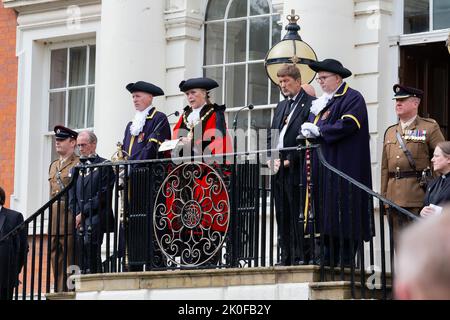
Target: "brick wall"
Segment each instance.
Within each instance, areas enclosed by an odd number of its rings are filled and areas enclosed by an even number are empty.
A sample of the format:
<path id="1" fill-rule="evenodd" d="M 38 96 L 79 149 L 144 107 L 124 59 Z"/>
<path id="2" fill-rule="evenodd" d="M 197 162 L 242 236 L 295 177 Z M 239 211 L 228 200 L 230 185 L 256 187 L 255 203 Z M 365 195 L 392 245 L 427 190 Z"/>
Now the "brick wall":
<path id="1" fill-rule="evenodd" d="M 9 206 L 9 197 L 14 191 L 13 187 L 14 179 L 14 157 L 15 147 L 16 113 L 17 72 L 17 59 L 15 54 L 16 40 L 16 15 L 14 10 L 4 8 L 0 0 L 0 184 L 6 192 L 7 198 L 6 206 Z"/>

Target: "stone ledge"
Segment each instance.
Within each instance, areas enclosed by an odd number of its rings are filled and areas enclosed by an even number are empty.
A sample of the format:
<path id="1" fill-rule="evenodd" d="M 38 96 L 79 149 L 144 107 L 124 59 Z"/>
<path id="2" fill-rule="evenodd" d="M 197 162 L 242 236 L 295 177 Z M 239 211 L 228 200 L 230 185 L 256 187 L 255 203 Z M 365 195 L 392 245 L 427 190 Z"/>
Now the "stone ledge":
<path id="1" fill-rule="evenodd" d="M 240 268 L 228 269 L 194 270 L 156 271 L 92 275 L 82 275 L 74 277 L 77 292 L 127 290 L 156 289 L 193 288 L 220 287 L 248 285 L 263 285 L 287 283 L 305 283 L 318 281 L 320 277 L 320 270 L 318 266 L 294 266 L 290 267 L 280 267 L 252 268 L 244 269 Z"/>
<path id="2" fill-rule="evenodd" d="M 64 292 L 60 293 L 52 293 L 46 294 L 46 300 L 74 300 L 76 297 L 76 293 L 74 292 Z"/>

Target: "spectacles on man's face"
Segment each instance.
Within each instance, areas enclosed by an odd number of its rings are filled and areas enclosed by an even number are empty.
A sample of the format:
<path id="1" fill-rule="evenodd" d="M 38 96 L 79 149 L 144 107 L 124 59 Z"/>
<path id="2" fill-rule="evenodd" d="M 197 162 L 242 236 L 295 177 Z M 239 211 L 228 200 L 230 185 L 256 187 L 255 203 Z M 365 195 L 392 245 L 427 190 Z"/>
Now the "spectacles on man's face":
<path id="1" fill-rule="evenodd" d="M 333 76 L 335 75 L 327 75 L 329 76 L 325 76 L 317 77 L 315 80 L 318 82 L 323 82 L 328 78 Z"/>

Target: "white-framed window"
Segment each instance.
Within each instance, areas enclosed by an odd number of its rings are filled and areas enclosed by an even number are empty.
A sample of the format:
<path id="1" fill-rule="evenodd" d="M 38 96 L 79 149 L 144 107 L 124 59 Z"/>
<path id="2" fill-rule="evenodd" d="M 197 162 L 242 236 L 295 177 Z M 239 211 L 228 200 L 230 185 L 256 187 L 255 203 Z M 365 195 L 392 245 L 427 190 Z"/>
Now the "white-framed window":
<path id="1" fill-rule="evenodd" d="M 46 131 L 47 141 L 51 142 L 51 161 L 57 158 L 54 146 L 54 135 L 53 128 L 57 125 L 63 125 L 77 131 L 94 127 L 95 76 L 96 47 L 95 41 L 80 41 L 68 44 L 64 43 L 48 46 L 49 75 L 48 78 L 48 113 Z"/>
<path id="2" fill-rule="evenodd" d="M 403 10 L 404 14 L 403 21 L 403 33 L 407 34 L 434 31 L 450 28 L 450 0 L 403 0 Z"/>
<path id="3" fill-rule="evenodd" d="M 279 88 L 269 80 L 264 67 L 264 59 L 268 51 L 273 45 L 281 40 L 281 30 L 280 15 L 274 11 L 270 0 L 210 0 L 206 11 L 204 43 L 204 76 L 212 78 L 220 84 L 220 88 L 212 91 L 212 100 L 219 104 L 225 104 L 227 108 L 228 125 L 231 126 L 237 110 L 246 105 L 253 104 L 256 108 L 251 111 L 244 110 L 239 115 L 237 125 L 239 129 L 248 130 L 247 147 L 250 151 L 267 147 L 263 145 L 257 146 L 255 131 L 270 127 L 273 110 L 280 98 Z"/>

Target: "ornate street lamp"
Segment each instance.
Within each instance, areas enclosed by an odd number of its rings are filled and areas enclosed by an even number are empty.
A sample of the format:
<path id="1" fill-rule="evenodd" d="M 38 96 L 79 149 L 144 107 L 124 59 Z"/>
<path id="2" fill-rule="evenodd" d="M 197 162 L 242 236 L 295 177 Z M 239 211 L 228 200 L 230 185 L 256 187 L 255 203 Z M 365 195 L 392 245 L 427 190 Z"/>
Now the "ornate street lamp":
<path id="1" fill-rule="evenodd" d="M 309 68 L 308 63 L 312 61 L 316 61 L 317 57 L 313 49 L 306 43 L 302 40 L 298 32 L 301 28 L 297 23 L 299 16 L 295 14 L 295 10 L 292 10 L 290 15 L 287 16 L 289 23 L 286 27 L 287 33 L 282 40 L 270 49 L 265 59 L 265 65 L 266 71 L 269 77 L 274 84 L 279 85 L 277 74 L 278 69 L 285 63 L 290 63 L 295 64 L 300 71 L 302 76 L 302 83 L 308 83 L 312 82 L 316 74 L 313 70 Z"/>

